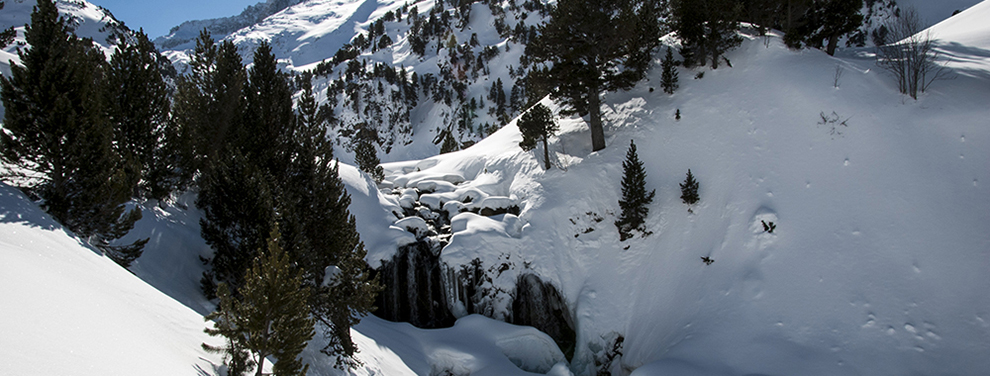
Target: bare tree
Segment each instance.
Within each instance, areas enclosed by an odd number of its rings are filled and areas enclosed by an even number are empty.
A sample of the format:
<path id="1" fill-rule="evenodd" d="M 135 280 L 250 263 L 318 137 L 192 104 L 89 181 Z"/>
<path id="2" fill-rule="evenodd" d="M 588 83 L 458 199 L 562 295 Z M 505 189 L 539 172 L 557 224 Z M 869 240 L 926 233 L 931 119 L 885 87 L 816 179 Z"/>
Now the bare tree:
<path id="1" fill-rule="evenodd" d="M 940 53 L 935 47 L 930 30 L 923 31 L 923 22 L 915 9 L 907 8 L 900 11 L 900 16 L 887 26 L 888 33 L 886 40 L 891 42 L 877 47 L 876 57 L 878 66 L 892 74 L 897 81 L 900 92 L 917 99 L 919 91 L 923 93 L 936 80 L 946 78 L 948 73 L 943 65 L 939 64 Z"/>

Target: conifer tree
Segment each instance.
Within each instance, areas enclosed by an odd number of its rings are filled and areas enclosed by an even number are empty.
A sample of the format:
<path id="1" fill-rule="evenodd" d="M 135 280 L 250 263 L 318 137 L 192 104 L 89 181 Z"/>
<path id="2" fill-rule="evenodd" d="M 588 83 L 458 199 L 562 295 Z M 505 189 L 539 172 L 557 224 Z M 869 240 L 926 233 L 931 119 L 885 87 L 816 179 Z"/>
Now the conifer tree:
<path id="1" fill-rule="evenodd" d="M 678 74 L 672 52 L 672 48 L 668 47 L 665 55 L 661 63 L 662 68 L 661 83 L 664 92 L 672 95 L 679 86 L 678 81 Z"/>
<path id="2" fill-rule="evenodd" d="M 327 331 L 324 335 L 331 340 L 323 352 L 338 357 L 338 364 L 355 364 L 351 359 L 356 350 L 350 336 L 350 327 L 370 311 L 379 287 L 375 280 L 368 280 L 364 258 L 366 252 L 357 232 L 355 218 L 349 212 L 350 199 L 338 174 L 338 165 L 334 160 L 332 142 L 326 135 L 324 120 L 318 116 L 311 86 L 306 82 L 298 107 L 298 121 L 293 136 L 296 152 L 290 162 L 287 189 L 279 202 L 280 228 L 284 229 L 282 242 L 304 272 L 304 284 L 312 289 L 310 304 L 314 319 L 318 320 Z M 324 283 L 328 268 L 338 271 L 332 283 Z"/>
<path id="3" fill-rule="evenodd" d="M 230 344 L 225 348 L 212 347 L 204 344 L 204 348 L 212 351 L 223 350 L 229 354 L 227 358 L 241 362 L 244 349 L 251 352 L 253 357 L 247 364 L 255 364 L 257 371 L 256 375 L 261 376 L 266 358 L 271 355 L 278 359 L 272 368 L 275 375 L 305 375 L 309 365 L 305 365 L 297 358 L 314 334 L 314 322 L 310 317 L 308 302 L 310 295 L 310 288 L 303 286 L 303 275 L 301 270 L 294 270 L 288 256 L 279 244 L 279 231 L 273 228 L 266 250 L 262 250 L 244 277 L 244 284 L 240 289 L 240 299 L 233 298 L 225 283 L 218 286 L 218 294 L 221 298 L 220 307 L 227 312 L 216 312 L 206 317 L 220 320 L 207 333 L 211 335 L 223 335 Z"/>
<path id="4" fill-rule="evenodd" d="M 133 196 L 161 199 L 168 195 L 178 184 L 174 175 L 171 145 L 177 141 L 168 118 L 171 104 L 168 85 L 163 74 L 171 69 L 171 63 L 159 53 L 143 31 L 137 31 L 132 41 L 124 39 L 111 58 L 105 85 L 108 117 L 113 126 L 116 151 L 124 161 L 124 166 L 138 171 L 128 171 L 128 175 L 141 180 L 132 184 L 135 189 Z"/>
<path id="5" fill-rule="evenodd" d="M 295 119 L 293 110 L 292 95 L 287 76 L 278 69 L 277 62 L 269 44 L 263 41 L 255 51 L 253 59 L 254 64 L 248 73 L 248 81 L 244 88 L 244 118 L 236 133 L 237 145 L 248 159 L 258 167 L 268 176 L 276 196 L 282 188 L 281 184 L 291 151 L 291 134 Z"/>
<path id="6" fill-rule="evenodd" d="M 646 191 L 646 174 L 641 161 L 639 160 L 635 143 L 631 141 L 623 166 L 623 178 L 621 182 L 622 198 L 619 202 L 621 210 L 620 218 L 615 223 L 618 229 L 621 242 L 633 236 L 633 231 L 638 231 L 646 235 L 651 234 L 645 230 L 644 224 L 649 211 L 648 205 L 653 201 L 656 190 Z"/>
<path id="7" fill-rule="evenodd" d="M 310 288 L 302 286 L 303 278 L 302 271 L 294 270 L 288 257 L 279 244 L 279 234 L 277 226 L 272 232 L 265 251 L 255 260 L 245 276 L 245 285 L 239 290 L 242 296 L 235 310 L 243 322 L 242 327 L 245 333 L 245 348 L 253 351 L 259 376 L 267 356 L 273 356 L 278 359 L 273 368 L 275 375 L 304 375 L 309 366 L 304 366 L 297 358 L 314 334 L 314 322 L 310 317 L 308 302 L 310 295 Z"/>
<path id="8" fill-rule="evenodd" d="M 243 275 L 258 250 L 263 248 L 266 238 L 275 222 L 274 207 L 276 199 L 273 195 L 268 177 L 254 164 L 235 148 L 222 156 L 222 160 L 214 162 L 214 167 L 204 176 L 199 184 L 201 188 L 195 205 L 202 210 L 204 215 L 200 222 L 202 237 L 214 251 L 212 259 L 208 260 L 210 266 L 201 280 L 202 287 L 207 296 L 211 296 L 217 282 L 226 282 L 236 293 L 243 284 Z"/>
<path id="9" fill-rule="evenodd" d="M 284 185 L 290 145 L 288 133 L 294 121 L 286 76 L 278 72 L 269 48 L 264 44 L 255 52 L 256 62 L 250 73 L 251 82 L 244 82 L 245 74 L 235 47 L 228 40 L 215 47 L 205 31 L 197 43 L 197 53 L 192 65 L 193 71 L 180 85 L 181 101 L 177 99 L 177 108 L 182 102 L 182 120 L 194 136 L 199 135 L 194 147 L 192 168 L 200 170 L 199 186 L 200 193 L 195 204 L 205 213 L 200 222 L 203 239 L 214 249 L 213 259 L 207 261 L 211 264 L 201 281 L 205 293 L 212 294 L 216 282 L 227 282 L 236 295 L 243 283 L 241 279 L 258 249 L 262 249 L 266 238 L 275 222 L 276 207 Z M 240 103 L 249 104 L 245 109 L 237 108 Z M 208 146 L 203 140 L 216 140 Z"/>
<path id="10" fill-rule="evenodd" d="M 374 145 L 377 140 L 377 132 L 372 128 L 365 124 L 360 126 L 355 138 L 355 161 L 358 165 L 359 169 L 369 174 L 376 182 L 380 183 L 384 178 L 384 169 L 379 165 L 380 161 L 377 155 L 377 151 Z"/>
<path id="11" fill-rule="evenodd" d="M 538 63 L 553 63 L 547 77 L 553 89 L 551 93 L 554 99 L 563 101 L 581 116 L 589 116 L 593 151 L 605 148 L 604 128 L 601 117 L 601 95 L 605 92 L 628 89 L 643 78 L 651 60 L 652 51 L 659 44 L 660 30 L 661 0 L 560 0 L 551 12 L 551 20 L 540 27 L 540 35 L 526 47 L 526 53 Z"/>
<path id="12" fill-rule="evenodd" d="M 739 28 L 738 20 L 742 11 L 742 7 L 738 0 L 671 0 L 671 5 L 672 26 L 682 41 L 681 53 L 686 67 L 691 67 L 696 64 L 704 65 L 710 60 L 712 69 L 717 69 L 723 54 L 727 51 L 738 46 L 742 42 L 742 38 L 737 35 Z"/>
<path id="13" fill-rule="evenodd" d="M 698 191 L 699 183 L 695 179 L 690 169 L 689 169 L 684 183 L 681 183 L 680 186 L 682 193 L 681 197 L 683 202 L 689 205 L 695 204 L 699 199 Z"/>
<path id="14" fill-rule="evenodd" d="M 206 172 L 211 164 L 229 148 L 234 131 L 238 128 L 243 117 L 243 88 L 246 82 L 246 76 L 241 59 L 236 47 L 228 40 L 217 45 L 205 28 L 197 39 L 194 51 L 190 58 L 190 74 L 179 77 L 173 107 L 173 116 L 180 139 L 187 141 L 178 148 L 181 181 L 189 183 L 198 172 Z"/>
<path id="15" fill-rule="evenodd" d="M 544 152 L 544 165 L 547 170 L 551 167 L 549 158 L 548 147 L 548 137 L 556 133 L 558 129 L 558 126 L 554 119 L 551 110 L 542 104 L 535 104 L 530 110 L 523 114 L 517 124 L 523 136 L 523 140 L 519 142 L 519 146 L 525 151 L 529 151 L 535 148 L 537 141 L 542 141 Z"/>
<path id="16" fill-rule="evenodd" d="M 219 299 L 217 310 L 203 317 L 205 321 L 213 321 L 213 327 L 204 329 L 205 333 L 211 336 L 224 336 L 224 345 L 218 346 L 202 343 L 202 348 L 208 352 L 222 355 L 224 364 L 227 365 L 227 376 L 241 376 L 253 370 L 256 365 L 245 346 L 246 341 L 236 309 L 236 303 L 227 284 L 223 282 L 217 287 L 216 294 Z"/>
<path id="17" fill-rule="evenodd" d="M 863 6 L 863 0 L 810 0 L 804 14 L 797 21 L 799 26 L 793 30 L 789 30 L 787 40 L 791 46 L 798 47 L 802 41 L 810 47 L 822 49 L 824 45 L 826 53 L 833 56 L 837 47 L 839 38 L 848 33 L 855 31 L 862 23 L 864 18 L 860 11 Z"/>
<path id="18" fill-rule="evenodd" d="M 105 102 L 100 87 L 105 78 L 106 64 L 104 55 L 94 47 L 91 40 L 76 38 L 52 0 L 39 0 L 31 16 L 31 23 L 25 30 L 26 41 L 31 47 L 18 52 L 23 65 L 11 64 L 11 78 L 0 77 L 0 96 L 6 111 L 4 121 L 5 132 L 0 136 L 4 160 L 41 174 L 40 181 L 27 188 L 42 199 L 45 210 L 66 227 L 125 267 L 139 256 L 147 238 L 129 245 L 111 245 L 112 241 L 124 236 L 142 216 L 138 208 L 125 213 L 125 203 L 130 197 L 132 179 L 113 149 L 113 130 L 104 110 Z"/>

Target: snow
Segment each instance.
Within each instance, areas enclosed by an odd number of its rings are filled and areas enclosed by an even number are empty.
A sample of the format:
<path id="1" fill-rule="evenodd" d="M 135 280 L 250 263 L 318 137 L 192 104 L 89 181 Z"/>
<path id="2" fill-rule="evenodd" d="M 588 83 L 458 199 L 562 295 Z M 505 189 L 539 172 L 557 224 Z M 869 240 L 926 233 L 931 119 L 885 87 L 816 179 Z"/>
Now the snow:
<path id="1" fill-rule="evenodd" d="M 429 330 L 417 329 L 406 323 L 390 323 L 374 317 L 365 318 L 355 329 L 355 342 L 363 349 L 387 350 L 384 354 L 376 355 L 375 362 L 369 362 L 356 374 L 413 375 L 490 375 L 494 376 L 546 374 L 554 368 L 555 375 L 570 375 L 566 367 L 554 366 L 565 361 L 563 355 L 549 336 L 532 328 L 515 326 L 476 315 L 461 318 L 452 328 Z"/>
<path id="2" fill-rule="evenodd" d="M 767 48 L 759 38 L 747 33 L 744 45 L 728 54 L 733 68 L 681 70 L 681 89 L 673 96 L 647 90 L 659 80 L 658 70 L 632 91 L 609 94 L 605 99 L 608 149 L 592 153 L 583 119 L 560 118 L 561 132 L 550 144 L 555 167 L 547 172 L 538 166 L 542 150 L 525 153 L 515 146 L 520 136 L 512 124 L 469 149 L 430 158 L 430 167 L 411 168 L 421 161 L 385 163 L 393 182 L 408 183 L 429 175 L 458 174 L 466 178 L 456 190 L 476 189 L 481 197 L 515 197 L 522 211 L 519 216 L 487 217 L 467 212 L 452 217 L 452 237 L 440 256 L 451 266 L 464 265 L 477 257 L 487 265 L 508 259 L 513 268 L 493 282 L 510 291 L 523 266 L 560 287 L 577 320 L 579 349 L 569 368 L 578 374 L 592 373 L 592 347 L 611 332 L 625 335 L 621 368 L 636 375 L 841 374 L 976 374 L 990 367 L 984 355 L 990 348 L 988 257 L 990 201 L 984 184 L 990 177 L 990 134 L 986 127 L 986 100 L 990 95 L 986 68 L 948 63 L 957 79 L 937 82 L 916 102 L 897 93 L 894 80 L 854 50 L 837 59 L 815 50 L 790 51 L 774 36 Z M 654 234 L 620 243 L 612 222 L 617 218 L 621 163 L 630 140 L 636 141 L 647 169 L 649 187 L 658 190 L 646 225 Z M 966 45 L 977 39 L 983 24 L 967 25 L 985 17 L 984 3 L 937 28 L 979 31 L 955 41 L 948 32 L 941 43 L 969 47 L 954 49 L 959 56 L 986 63 L 980 47 Z M 700 182 L 701 202 L 690 209 L 680 202 L 679 185 L 689 167 Z M 844 72 L 836 88 L 833 84 L 836 66 Z M 763 221 L 777 225 L 773 233 L 764 232 Z M 716 262 L 706 266 L 699 257 L 711 257 Z M 839 118 L 833 127 L 821 117 Z M 673 120 L 678 108 L 684 118 Z M 691 79 L 702 70 L 705 78 Z"/>
<path id="3" fill-rule="evenodd" d="M 14 188 L 0 183 L 0 252 L 4 260 L 0 264 L 0 318 L 0 350 L 4 355 L 4 373 L 15 375 L 59 374 L 86 375 L 128 374 L 165 375 L 204 373 L 213 374 L 221 359 L 205 352 L 199 347 L 202 342 L 213 343 L 213 339 L 202 332 L 205 325 L 201 315 L 147 284 L 75 238 Z"/>
<path id="4" fill-rule="evenodd" d="M 963 11 L 982 1 L 980 0 L 940 0 L 936 1 L 926 0 L 898 0 L 896 4 L 903 8 L 912 7 L 916 9 L 926 26 L 934 24 L 952 17 L 953 12 L 958 11 Z M 972 26 L 980 25 L 978 23 Z"/>
<path id="5" fill-rule="evenodd" d="M 551 170 L 541 168 L 542 149 L 524 152 L 517 146 L 521 136 L 513 123 L 465 150 L 422 159 L 386 163 L 385 190 L 353 166 L 339 166 L 372 268 L 391 257 L 397 247 L 414 242 L 427 222 L 403 214 L 418 203 L 452 214 L 450 241 L 440 256 L 450 266 L 465 265 L 478 258 L 487 266 L 503 263 L 511 267 L 491 281 L 494 286 L 511 292 L 519 275 L 532 272 L 560 289 L 576 322 L 577 350 L 569 364 L 546 334 L 478 316 L 462 316 L 451 329 L 424 330 L 368 316 L 352 330 L 363 366 L 346 373 L 333 369 L 332 360 L 318 353 L 325 340 L 316 338 L 303 353 L 313 375 L 544 374 L 593 374 L 594 354 L 615 333 L 626 338 L 617 369 L 631 375 L 834 375 L 981 374 L 990 368 L 990 280 L 986 272 L 990 266 L 990 129 L 986 120 L 990 78 L 986 19 L 990 16 L 990 2 L 985 1 L 931 29 L 955 79 L 938 81 L 915 101 L 897 93 L 896 85 L 863 50 L 847 50 L 832 58 L 817 50 L 790 51 L 773 34 L 768 44 L 748 30 L 743 45 L 727 54 L 733 67 L 680 69 L 680 89 L 671 97 L 658 90 L 659 68 L 632 90 L 604 97 L 607 149 L 592 153 L 585 120 L 561 116 L 559 134 L 550 140 Z M 17 374 L 218 374 L 219 357 L 202 352 L 200 342 L 217 343 L 203 333 L 202 315 L 213 307 L 198 291 L 199 257 L 210 255 L 198 232 L 199 215 L 189 194 L 167 205 L 140 203 L 144 216 L 130 236 L 153 239 L 128 273 L 66 231 L 15 189 L 0 184 L 0 338 L 6 373 Z M 658 191 L 645 226 L 654 234 L 619 242 L 616 230 L 621 165 L 630 140 L 635 140 L 647 172 L 648 188 Z M 700 183 L 700 202 L 690 208 L 679 201 L 679 185 L 690 168 Z M 519 214 L 482 215 L 462 210 L 519 206 Z M 296 37 L 333 39 L 329 26 Z M 365 16 L 371 20 L 394 3 L 386 2 Z M 307 8 L 289 8 L 279 14 L 288 17 Z M 764 230 L 763 222 L 776 224 L 773 234 Z M 835 87 L 836 66 L 844 73 Z M 303 47 L 292 57 L 308 58 Z M 434 2 L 420 2 L 421 13 Z M 831 125 L 823 117 L 840 119 Z"/>

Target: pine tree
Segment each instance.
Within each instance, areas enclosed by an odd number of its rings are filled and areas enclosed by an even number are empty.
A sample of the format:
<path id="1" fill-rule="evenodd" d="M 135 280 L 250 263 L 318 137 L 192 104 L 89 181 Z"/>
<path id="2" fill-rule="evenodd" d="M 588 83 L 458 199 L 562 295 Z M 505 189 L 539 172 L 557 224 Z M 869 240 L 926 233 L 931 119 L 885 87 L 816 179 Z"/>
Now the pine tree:
<path id="1" fill-rule="evenodd" d="M 194 51 L 190 58 L 190 73 L 178 78 L 173 107 L 173 116 L 180 139 L 186 141 L 176 148 L 179 156 L 178 168 L 181 173 L 181 181 L 189 183 L 198 172 L 206 173 L 214 161 L 229 149 L 235 132 L 243 118 L 243 88 L 246 83 L 246 75 L 237 48 L 228 40 L 217 45 L 207 31 L 203 30 L 197 39 Z"/>
<path id="2" fill-rule="evenodd" d="M 125 235 L 141 217 L 139 209 L 133 209 L 125 214 L 125 203 L 129 198 L 134 179 L 113 150 L 113 130 L 106 116 L 104 97 L 99 87 L 105 79 L 106 63 L 104 55 L 94 47 L 91 40 L 76 38 L 51 0 L 39 0 L 31 16 L 31 24 L 25 30 L 26 41 L 31 47 L 18 52 L 23 65 L 11 64 L 11 78 L 0 77 L 0 96 L 6 109 L 1 139 L 4 159 L 40 174 L 43 179 L 27 188 L 42 199 L 45 210 L 66 227 L 125 267 L 139 256 L 147 238 L 128 245 L 110 245 L 113 241 Z"/>
<path id="3" fill-rule="evenodd" d="M 671 0 L 670 4 L 673 28 L 681 39 L 683 45 L 681 52 L 686 67 L 691 67 L 696 64 L 704 65 L 710 60 L 712 69 L 717 69 L 723 54 L 727 51 L 738 46 L 742 42 L 742 38 L 737 35 L 739 28 L 738 20 L 742 10 L 741 4 L 736 0 Z"/>
<path id="4" fill-rule="evenodd" d="M 657 0 L 560 0 L 552 10 L 550 21 L 540 27 L 540 35 L 526 47 L 526 55 L 533 57 L 534 63 L 552 63 L 548 76 L 553 98 L 571 106 L 580 116 L 589 116 L 593 150 L 597 151 L 606 147 L 601 112 L 601 93 L 628 89 L 643 78 L 650 63 L 653 49 L 659 45 L 662 2 Z"/>
<path id="5" fill-rule="evenodd" d="M 369 126 L 365 125 L 359 127 L 355 140 L 356 144 L 354 148 L 355 152 L 355 161 L 358 165 L 359 169 L 367 173 L 379 184 L 384 178 L 384 169 L 379 165 L 380 161 L 377 155 L 377 151 L 374 145 L 377 140 L 377 132 Z"/>
<path id="6" fill-rule="evenodd" d="M 241 376 L 253 370 L 257 364 L 250 357 L 250 353 L 245 347 L 246 340 L 236 310 L 236 301 L 233 297 L 227 284 L 222 282 L 216 289 L 216 295 L 220 300 L 216 311 L 204 316 L 204 321 L 213 321 L 213 328 L 207 328 L 203 331 L 210 336 L 224 336 L 225 343 L 221 346 L 208 345 L 204 342 L 201 346 L 207 352 L 223 355 L 223 361 L 227 368 L 227 376 Z"/>
<path id="7" fill-rule="evenodd" d="M 308 304 L 311 289 L 302 286 L 303 278 L 302 271 L 294 270 L 288 257 L 279 244 L 279 233 L 276 227 L 272 232 L 266 250 L 255 261 L 245 276 L 245 284 L 240 290 L 242 296 L 235 310 L 243 322 L 242 327 L 245 333 L 245 347 L 254 352 L 258 371 L 256 375 L 261 376 L 265 358 L 270 355 L 278 359 L 273 368 L 275 375 L 304 375 L 309 366 L 304 366 L 297 358 L 314 334 L 314 322 L 310 317 L 310 308 Z"/>
<path id="8" fill-rule="evenodd" d="M 225 312 L 215 312 L 207 318 L 219 319 L 214 328 L 205 330 L 210 335 L 223 335 L 230 344 L 225 348 L 212 347 L 204 344 L 204 348 L 213 351 L 222 350 L 228 354 L 228 359 L 240 361 L 244 350 L 250 351 L 254 358 L 248 364 L 256 365 L 257 375 L 261 376 L 266 358 L 271 355 L 279 360 L 272 366 L 275 375 L 305 375 L 309 365 L 305 365 L 297 358 L 314 334 L 314 321 L 310 317 L 310 309 L 307 303 L 310 297 L 310 287 L 304 287 L 302 270 L 294 270 L 288 256 L 279 244 L 279 233 L 276 227 L 272 231 L 266 250 L 262 251 L 244 277 L 244 286 L 240 288 L 241 299 L 234 299 L 225 284 L 219 285 L 218 294 L 221 298 L 220 306 Z"/>
<path id="9" fill-rule="evenodd" d="M 537 141 L 542 141 L 544 152 L 544 165 L 547 170 L 551 167 L 549 158 L 548 147 L 548 138 L 557 132 L 558 126 L 554 119 L 551 110 L 542 104 L 538 104 L 522 115 L 517 124 L 523 136 L 523 140 L 519 142 L 519 146 L 525 151 L 529 151 L 535 148 Z"/>
<path id="10" fill-rule="evenodd" d="M 690 169 L 689 169 L 684 183 L 681 183 L 680 186 L 682 193 L 681 197 L 682 201 L 686 204 L 691 205 L 695 204 L 699 199 L 698 191 L 699 183 L 695 179 Z"/>
<path id="11" fill-rule="evenodd" d="M 248 73 L 248 81 L 244 88 L 244 106 L 242 126 L 237 129 L 235 142 L 247 158 L 269 177 L 273 191 L 276 197 L 283 187 L 280 183 L 284 181 L 285 167 L 291 154 L 291 129 L 295 121 L 295 116 L 293 111 L 292 94 L 287 76 L 278 70 L 277 61 L 268 42 L 262 42 L 255 51 L 253 59 L 254 64 Z"/>
<path id="12" fill-rule="evenodd" d="M 126 167 L 139 170 L 127 173 L 140 181 L 132 184 L 135 189 L 133 196 L 161 199 L 170 194 L 178 184 L 174 175 L 174 162 L 171 158 L 171 144 L 176 142 L 168 117 L 171 104 L 168 85 L 165 80 L 164 74 L 171 69 L 171 63 L 159 54 L 152 43 L 142 31 L 138 31 L 131 42 L 125 38 L 111 58 L 105 85 L 108 117 L 115 130 L 115 146 Z"/>
<path id="13" fill-rule="evenodd" d="M 672 48 L 668 47 L 665 55 L 661 63 L 662 68 L 661 83 L 664 92 L 668 94 L 673 94 L 678 87 L 678 73 L 672 52 Z"/>
<path id="14" fill-rule="evenodd" d="M 197 147 L 197 158 L 205 158 L 200 164 L 202 171 L 199 183 L 200 193 L 195 205 L 205 213 L 200 225 L 203 237 L 214 250 L 211 266 L 201 282 L 205 292 L 210 293 L 215 282 L 227 282 L 236 293 L 242 285 L 241 277 L 274 224 L 278 203 L 286 186 L 286 171 L 292 154 L 291 133 L 296 120 L 294 116 L 288 78 L 278 70 L 269 46 L 264 42 L 255 52 L 255 63 L 249 73 L 249 81 L 244 84 L 242 68 L 238 67 L 240 60 L 232 44 L 225 41 L 217 48 L 211 48 L 209 38 L 203 34 L 201 40 L 203 62 L 210 62 L 210 55 L 215 55 L 213 73 L 200 77 L 194 72 L 189 82 L 203 81 L 224 86 L 230 84 L 239 85 L 244 90 L 234 93 L 230 88 L 207 86 L 201 92 L 190 86 L 192 98 L 206 95 L 205 109 L 194 109 L 194 115 L 226 114 L 232 118 L 217 123 L 231 128 L 225 130 L 210 128 L 211 123 L 195 124 L 198 133 L 221 141 L 209 151 L 204 143 Z M 243 103 L 247 105 L 243 110 L 228 107 L 235 103 Z"/>
<path id="15" fill-rule="evenodd" d="M 201 281 L 204 292 L 208 296 L 212 295 L 217 282 L 226 282 L 236 293 L 243 284 L 243 275 L 258 250 L 263 248 L 265 240 L 275 223 L 274 207 L 276 200 L 270 187 L 269 177 L 236 149 L 222 155 L 222 160 L 214 162 L 214 167 L 204 176 L 199 184 L 201 188 L 195 205 L 203 211 L 203 217 L 200 221 L 202 237 L 214 251 L 213 257 L 209 260 L 210 267 L 205 273 Z"/>
<path id="16" fill-rule="evenodd" d="M 349 212 L 350 199 L 338 174 L 338 166 L 333 157 L 332 141 L 327 137 L 323 121 L 318 117 L 310 85 L 305 85 L 298 107 L 298 124 L 293 135 L 296 153 L 290 162 L 287 189 L 279 202 L 280 228 L 284 229 L 282 244 L 304 272 L 304 284 L 312 289 L 310 304 L 313 315 L 327 331 L 324 335 L 332 340 L 322 352 L 337 356 L 339 364 L 354 364 L 350 359 L 357 350 L 350 337 L 350 327 L 370 311 L 379 287 L 375 280 L 368 280 L 364 258 L 366 252 L 357 232 L 355 218 Z M 335 267 L 339 272 L 332 284 L 324 284 L 327 267 Z"/>
<path id="17" fill-rule="evenodd" d="M 443 154 L 460 150 L 460 146 L 455 137 L 452 131 L 448 129 L 441 132 L 437 137 L 436 142 L 442 142 L 440 154 Z"/>
<path id="18" fill-rule="evenodd" d="M 644 236 L 651 234 L 645 230 L 645 220 L 649 211 L 648 205 L 653 201 L 656 190 L 646 191 L 646 174 L 641 161 L 639 160 L 635 143 L 631 141 L 623 166 L 623 178 L 621 182 L 622 198 L 619 202 L 621 210 L 620 218 L 615 223 L 620 235 L 620 242 L 633 236 L 633 231 L 640 231 Z"/>
<path id="19" fill-rule="evenodd" d="M 863 0 L 811 0 L 804 14 L 798 20 L 798 27 L 788 32 L 788 40 L 792 46 L 797 47 L 802 42 L 813 48 L 825 48 L 826 53 L 834 55 L 840 37 L 856 30 L 862 23 L 864 19 L 860 11 L 863 6 Z"/>

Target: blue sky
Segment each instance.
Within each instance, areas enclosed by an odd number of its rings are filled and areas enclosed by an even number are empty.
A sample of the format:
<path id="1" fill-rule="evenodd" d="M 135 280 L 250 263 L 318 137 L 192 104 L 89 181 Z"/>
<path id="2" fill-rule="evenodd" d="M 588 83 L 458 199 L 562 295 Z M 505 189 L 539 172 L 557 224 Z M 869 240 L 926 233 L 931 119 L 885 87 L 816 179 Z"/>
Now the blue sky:
<path id="1" fill-rule="evenodd" d="M 105 7 L 111 11 L 117 19 L 122 21 L 130 28 L 136 30 L 141 27 L 152 39 L 165 34 L 173 27 L 184 21 L 230 16 L 238 14 L 249 5 L 253 5 L 264 0 L 89 0 L 89 2 Z"/>

